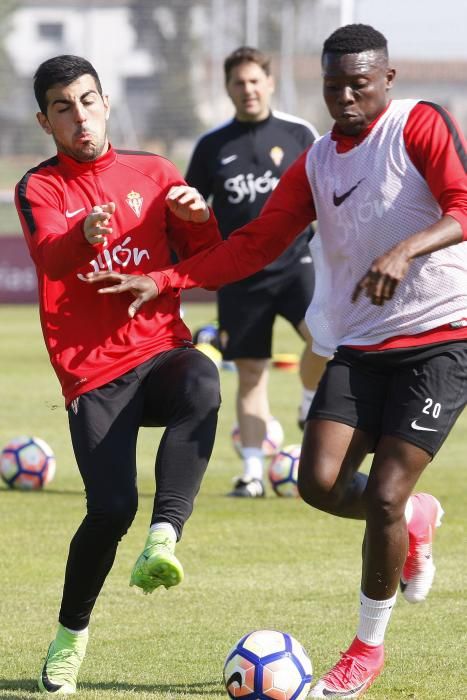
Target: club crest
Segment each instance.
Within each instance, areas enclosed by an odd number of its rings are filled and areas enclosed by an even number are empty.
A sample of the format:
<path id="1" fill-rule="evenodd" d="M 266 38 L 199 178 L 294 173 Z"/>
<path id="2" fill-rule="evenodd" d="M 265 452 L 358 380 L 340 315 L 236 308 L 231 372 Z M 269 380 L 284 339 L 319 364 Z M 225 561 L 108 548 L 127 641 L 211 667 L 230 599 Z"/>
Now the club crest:
<path id="1" fill-rule="evenodd" d="M 138 192 L 132 191 L 127 195 L 126 201 L 139 219 L 141 214 L 143 201 L 143 198 Z"/>
<path id="2" fill-rule="evenodd" d="M 275 146 L 271 148 L 270 152 L 270 156 L 275 165 L 278 166 L 280 165 L 282 161 L 284 156 L 284 152 L 282 148 L 279 146 Z"/>

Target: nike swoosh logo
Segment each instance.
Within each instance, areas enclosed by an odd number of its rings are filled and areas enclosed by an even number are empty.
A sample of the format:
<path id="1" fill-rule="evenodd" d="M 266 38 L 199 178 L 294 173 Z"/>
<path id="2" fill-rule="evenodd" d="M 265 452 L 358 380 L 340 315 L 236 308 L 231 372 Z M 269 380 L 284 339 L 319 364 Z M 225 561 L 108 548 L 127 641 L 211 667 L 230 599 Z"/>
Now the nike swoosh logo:
<path id="1" fill-rule="evenodd" d="M 44 687 L 48 692 L 53 693 L 57 692 L 63 687 L 60 685 L 54 684 L 54 683 L 50 681 L 47 675 L 45 668 L 44 668 L 42 672 L 42 683 Z"/>
<path id="2" fill-rule="evenodd" d="M 47 662 L 49 655 L 50 647 L 52 646 L 53 642 L 52 642 L 49 647 L 47 655 L 46 661 L 42 670 L 41 678 L 43 686 L 48 692 L 53 693 L 57 692 L 61 689 L 62 685 L 58 685 L 52 682 L 48 677 L 46 669 Z"/>
<path id="3" fill-rule="evenodd" d="M 242 676 L 240 672 L 236 671 L 230 677 L 226 682 L 226 687 L 229 688 L 231 684 L 236 683 L 237 683 L 239 687 L 242 687 L 243 680 Z"/>
<path id="4" fill-rule="evenodd" d="M 353 187 L 343 194 L 338 196 L 334 190 L 333 198 L 333 202 L 336 207 L 340 206 L 353 192 L 365 178 L 361 178 Z"/>
<path id="5" fill-rule="evenodd" d="M 425 427 L 418 425 L 417 420 L 413 420 L 411 424 L 411 427 L 415 430 L 421 431 L 438 432 L 437 429 L 434 429 Z"/>
<path id="6" fill-rule="evenodd" d="M 348 690 L 340 691 L 329 690 L 325 688 L 322 689 L 323 697 L 349 697 L 349 692 L 352 692 L 352 697 L 356 697 L 355 693 L 357 693 L 365 686 L 365 682 L 357 687 L 351 689 L 351 691 Z"/>
<path id="7" fill-rule="evenodd" d="M 236 155 L 230 155 L 232 156 L 228 156 L 221 159 L 221 164 L 224 165 L 229 163 L 232 162 L 238 158 L 238 156 Z"/>
<path id="8" fill-rule="evenodd" d="M 83 207 L 73 211 L 66 210 L 65 214 L 66 218 L 71 218 L 75 216 L 81 212 L 84 211 L 84 207 Z"/>

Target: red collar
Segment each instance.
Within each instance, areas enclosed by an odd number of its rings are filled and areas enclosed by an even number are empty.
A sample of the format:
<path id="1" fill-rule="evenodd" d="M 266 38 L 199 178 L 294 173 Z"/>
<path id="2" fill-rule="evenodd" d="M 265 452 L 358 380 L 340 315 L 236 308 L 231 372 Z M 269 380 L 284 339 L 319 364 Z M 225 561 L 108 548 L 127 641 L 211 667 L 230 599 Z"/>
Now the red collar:
<path id="1" fill-rule="evenodd" d="M 101 171 L 108 168 L 115 162 L 117 155 L 110 143 L 107 151 L 96 159 L 92 161 L 81 162 L 61 152 L 56 153 L 60 163 L 64 165 L 68 171 L 72 171 L 78 174 L 81 173 L 91 172 L 93 173 Z"/>

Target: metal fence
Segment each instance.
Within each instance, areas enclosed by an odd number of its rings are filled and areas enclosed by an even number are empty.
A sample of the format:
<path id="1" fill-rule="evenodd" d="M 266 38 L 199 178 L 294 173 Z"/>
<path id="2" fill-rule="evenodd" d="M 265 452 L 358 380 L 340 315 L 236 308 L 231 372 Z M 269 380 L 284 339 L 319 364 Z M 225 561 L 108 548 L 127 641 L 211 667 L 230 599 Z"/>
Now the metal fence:
<path id="1" fill-rule="evenodd" d="M 330 126 L 321 96 L 319 56 L 323 39 L 345 20 L 365 21 L 358 14 L 359 1 L 341 0 L 136 0 L 2 0 L 0 9 L 0 156 L 31 154 L 48 155 L 53 146 L 37 126 L 35 115 L 37 108 L 32 93 L 32 75 L 41 61 L 64 52 L 83 55 L 95 65 L 112 105 L 111 139 L 121 147 L 146 148 L 163 152 L 182 164 L 200 132 L 229 117 L 232 111 L 223 86 L 222 61 L 230 51 L 242 44 L 257 46 L 271 55 L 277 86 L 273 106 L 312 121 L 321 132 Z M 467 63 L 438 62 L 434 55 L 431 63 L 410 61 L 399 72 L 396 92 L 440 101 L 454 112 L 461 122 L 467 122 L 465 75 Z"/>
<path id="2" fill-rule="evenodd" d="M 404 0 L 396 0 L 384 11 L 384 4 L 358 0 L 1 0 L 0 8 L 0 235 L 18 232 L 17 218 L 11 203 L 14 184 L 26 170 L 54 152 L 54 143 L 38 128 L 32 85 L 33 72 L 43 60 L 60 54 L 71 53 L 84 56 L 92 62 L 111 101 L 110 138 L 117 147 L 149 150 L 171 157 L 183 172 L 195 140 L 201 133 L 231 116 L 232 107 L 225 93 L 222 66 L 225 56 L 241 44 L 255 45 L 270 55 L 276 80 L 274 107 L 310 120 L 322 133 L 331 126 L 322 100 L 319 56 L 324 39 L 338 26 L 349 21 L 369 21 L 378 8 L 382 18 L 387 20 Z M 433 51 L 429 59 L 397 60 L 398 76 L 393 96 L 430 99 L 446 106 L 463 126 L 467 126 L 467 92 L 465 88 L 467 60 L 440 60 Z M 464 0 L 445 0 L 446 12 L 459 1 L 467 10 Z M 414 0 L 410 7 L 420 4 L 429 12 L 425 0 Z M 398 38 L 407 23 L 396 30 L 393 36 Z M 447 44 L 454 33 L 445 31 Z"/>

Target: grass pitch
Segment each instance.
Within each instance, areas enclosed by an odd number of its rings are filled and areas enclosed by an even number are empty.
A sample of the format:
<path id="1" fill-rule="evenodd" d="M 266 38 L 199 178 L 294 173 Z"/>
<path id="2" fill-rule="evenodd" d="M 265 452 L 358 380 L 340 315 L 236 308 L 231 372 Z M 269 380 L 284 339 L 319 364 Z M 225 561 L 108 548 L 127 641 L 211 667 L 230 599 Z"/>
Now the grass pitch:
<path id="1" fill-rule="evenodd" d="M 274 628 L 289 632 L 301 641 L 311 656 L 316 677 L 328 669 L 352 640 L 357 625 L 362 523 L 337 519 L 314 511 L 299 500 L 279 499 L 269 490 L 267 499 L 256 501 L 228 499 L 224 496 L 241 466 L 229 440 L 234 418 L 235 373 L 221 370 L 223 400 L 215 450 L 191 519 L 176 550 L 187 573 L 183 585 L 171 590 L 157 590 L 149 597 L 127 586 L 131 568 L 145 540 L 153 496 L 153 460 L 161 431 L 142 429 L 138 448 L 140 509 L 132 527 L 120 545 L 116 562 L 95 608 L 87 655 L 80 674 L 79 697 L 84 700 L 130 698 L 135 700 L 220 699 L 227 697 L 221 681 L 224 657 L 239 637 L 256 628 Z M 55 450 L 58 465 L 55 479 L 43 492 L 27 493 L 0 488 L 1 517 L 0 534 L 1 591 L 0 600 L 0 699 L 25 700 L 37 698 L 36 679 L 48 645 L 54 635 L 68 544 L 85 511 L 80 479 L 73 458 L 59 386 L 45 353 L 36 307 L 0 307 L 2 338 L 0 350 L 0 445 L 19 434 L 33 434 L 44 438 Z M 446 514 L 434 546 L 438 572 L 429 602 L 412 607 L 400 596 L 387 633 L 387 661 L 384 674 L 364 697 L 375 700 L 441 700 L 467 697 L 465 654 L 467 647 L 467 584 L 465 482 L 467 412 L 463 413 L 442 451 L 420 480 L 419 489 L 432 491 L 442 502 Z M 300 389 L 297 374 L 272 369 L 270 387 L 272 411 L 284 427 L 287 443 L 301 442 L 296 420 Z M 285 323 L 277 324 L 275 352 L 300 352 L 301 343 Z M 194 329 L 215 317 L 213 306 L 186 304 L 186 322 Z"/>

